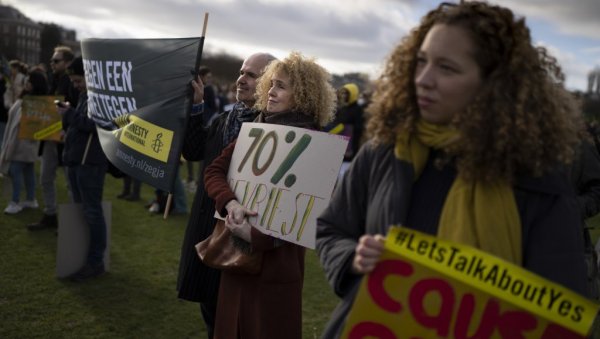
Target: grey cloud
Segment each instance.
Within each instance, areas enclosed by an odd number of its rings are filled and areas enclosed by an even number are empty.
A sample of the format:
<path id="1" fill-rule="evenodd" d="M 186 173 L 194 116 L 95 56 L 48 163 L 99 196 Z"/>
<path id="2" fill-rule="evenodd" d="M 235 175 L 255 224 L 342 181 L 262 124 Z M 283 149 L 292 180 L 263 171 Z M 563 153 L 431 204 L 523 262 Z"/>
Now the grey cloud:
<path id="1" fill-rule="evenodd" d="M 364 10 L 354 13 L 352 21 L 332 9 L 324 10 L 315 5 L 309 6 L 301 2 L 275 3 L 268 4 L 258 1 L 213 1 L 187 2 L 123 0 L 105 0 L 100 2 L 96 1 L 80 1 L 75 14 L 73 6 L 66 1 L 54 3 L 51 9 L 58 12 L 69 13 L 78 16 L 99 19 L 106 19 L 107 15 L 97 13 L 112 12 L 114 22 L 120 21 L 177 36 L 196 36 L 200 34 L 203 14 L 206 10 L 210 15 L 206 41 L 209 43 L 212 37 L 232 43 L 242 43 L 246 45 L 257 45 L 284 50 L 297 50 L 320 58 L 341 59 L 352 62 L 379 62 L 406 31 L 404 22 L 394 22 L 389 13 L 376 11 L 377 6 L 372 6 L 373 10 Z M 408 8 L 401 6 L 414 1 L 386 1 L 378 0 L 371 3 L 384 3 L 389 6 L 398 5 L 398 11 Z M 131 37 L 129 32 L 123 32 L 113 28 L 103 31 L 110 37 Z M 77 30 L 89 32 L 89 28 L 81 28 Z"/>
<path id="2" fill-rule="evenodd" d="M 528 17 L 534 17 L 544 19 L 558 26 L 561 31 L 569 34 L 578 35 L 584 35 L 590 38 L 596 39 L 600 38 L 600 1 L 596 0 L 579 0 L 575 1 L 553 0 L 504 0 L 502 4 Z"/>

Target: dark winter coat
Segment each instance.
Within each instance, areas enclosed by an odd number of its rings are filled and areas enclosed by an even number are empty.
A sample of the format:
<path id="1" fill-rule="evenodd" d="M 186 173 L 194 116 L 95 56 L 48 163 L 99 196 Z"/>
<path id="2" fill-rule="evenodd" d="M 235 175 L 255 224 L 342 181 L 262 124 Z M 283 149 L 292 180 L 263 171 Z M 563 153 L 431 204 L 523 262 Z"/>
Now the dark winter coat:
<path id="1" fill-rule="evenodd" d="M 346 175 L 336 189 L 329 205 L 317 221 L 317 238 L 316 247 L 328 280 L 335 292 L 342 300 L 334 311 L 323 338 L 338 338 L 357 291 L 361 276 L 350 273 L 351 264 L 359 237 L 364 234 L 386 234 L 390 224 L 407 224 L 414 172 L 411 164 L 395 159 L 393 146 L 375 146 L 368 143 L 362 147 Z M 519 177 L 513 186 L 522 226 L 523 264 L 524 268 L 584 295 L 586 291 L 581 218 L 577 208 L 573 190 L 566 174 L 557 172 L 539 178 Z M 443 203 L 436 207 L 441 210 Z M 429 211 L 436 214 L 440 211 Z M 430 230 L 435 234 L 438 230 Z"/>
<path id="2" fill-rule="evenodd" d="M 600 156 L 594 145 L 583 140 L 578 150 L 571 168 L 571 180 L 576 190 L 578 203 L 581 209 L 581 215 L 582 219 L 590 218 L 600 213 Z"/>
<path id="3" fill-rule="evenodd" d="M 199 242 L 206 239 L 213 231 L 216 221 L 214 217 L 214 201 L 207 195 L 204 185 L 204 173 L 201 169 L 197 189 L 192 204 L 191 211 L 182 246 L 177 284 L 178 297 L 186 300 L 216 305 L 219 283 L 220 271 L 205 266 L 199 259 L 194 246 Z M 211 111 L 205 111 L 201 114 L 191 116 L 186 129 L 182 151 L 182 155 L 189 161 L 202 161 L 202 165 L 209 164 L 220 154 L 224 147 L 225 129 L 228 128 L 227 137 L 236 138 L 235 128 L 227 127 L 227 121 L 230 116 L 240 123 L 244 121 L 252 121 L 257 114 L 239 103 L 232 110 L 221 113 L 212 123 L 209 127 L 205 126 L 206 117 Z"/>
<path id="4" fill-rule="evenodd" d="M 68 102 L 72 105 L 76 105 L 78 101 L 79 93 L 74 87 L 71 82 L 69 76 L 64 72 L 58 75 L 53 75 L 51 85 L 49 91 L 49 95 L 60 95 L 64 96 L 64 101 Z"/>
<path id="5" fill-rule="evenodd" d="M 216 304 L 217 295 L 219 283 L 220 271 L 206 266 L 199 259 L 194 246 L 199 242 L 207 238 L 213 231 L 216 220 L 214 216 L 214 201 L 208 197 L 204 187 L 204 172 L 201 170 L 197 188 L 192 204 L 191 211 L 182 245 L 178 277 L 177 282 L 178 297 L 189 301 L 200 302 L 210 302 Z M 182 154 L 187 161 L 201 161 L 205 164 L 209 164 L 220 154 L 224 147 L 223 142 L 223 132 L 228 112 L 224 112 L 206 129 L 203 124 L 203 115 L 198 115 L 190 117 L 183 144 Z"/>
<path id="6" fill-rule="evenodd" d="M 571 180 L 576 191 L 578 204 L 582 220 L 593 217 L 600 212 L 600 157 L 595 144 L 584 140 L 578 149 L 573 163 L 570 168 L 571 172 Z M 590 226 L 586 226 L 583 230 L 586 262 L 587 270 L 588 296 L 596 300 L 600 300 L 600 273 L 598 269 L 598 260 L 594 244 L 589 231 Z"/>
<path id="7" fill-rule="evenodd" d="M 361 144 L 364 127 L 364 114 L 363 109 L 356 101 L 354 103 L 338 108 L 334 121 L 327 125 L 323 130 L 328 131 L 343 125 L 342 131 L 338 134 L 350 137 L 350 141 L 344 156 L 344 161 L 351 161 L 358 152 Z"/>
<path id="8" fill-rule="evenodd" d="M 95 123 L 88 117 L 87 110 L 87 93 L 81 93 L 79 96 L 79 101 L 75 109 L 70 108 L 64 113 L 62 121 L 66 134 L 63 152 L 63 161 L 66 166 L 75 166 L 81 164 L 87 147 L 88 148 L 85 160 L 85 164 L 91 165 L 108 166 L 108 161 L 100 145 Z M 87 146 L 89 140 L 89 148 Z"/>

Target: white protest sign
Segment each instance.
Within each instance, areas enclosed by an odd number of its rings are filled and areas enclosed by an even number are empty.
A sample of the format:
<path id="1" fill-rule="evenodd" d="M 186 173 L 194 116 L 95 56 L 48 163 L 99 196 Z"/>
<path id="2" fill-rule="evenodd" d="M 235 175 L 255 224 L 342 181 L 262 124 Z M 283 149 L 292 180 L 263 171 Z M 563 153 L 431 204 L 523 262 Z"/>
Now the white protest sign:
<path id="1" fill-rule="evenodd" d="M 241 204 L 258 213 L 256 217 L 249 218 L 249 223 L 261 232 L 311 249 L 315 249 L 316 233 L 316 219 L 329 203 L 348 142 L 346 137 L 300 128 L 279 125 L 252 123 L 244 123 L 239 134 L 228 172 L 230 186 Z"/>

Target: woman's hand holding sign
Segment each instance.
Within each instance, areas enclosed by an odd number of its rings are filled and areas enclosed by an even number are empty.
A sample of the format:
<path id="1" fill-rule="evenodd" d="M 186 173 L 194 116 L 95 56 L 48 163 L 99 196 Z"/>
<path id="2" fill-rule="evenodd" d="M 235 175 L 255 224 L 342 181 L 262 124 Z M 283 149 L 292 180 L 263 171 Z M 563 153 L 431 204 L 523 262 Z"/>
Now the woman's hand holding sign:
<path id="1" fill-rule="evenodd" d="M 257 212 L 248 209 L 242 205 L 235 199 L 228 202 L 225 207 L 227 210 L 228 214 L 225 219 L 225 226 L 235 235 L 247 241 L 247 242 L 251 242 L 251 226 L 248 222 L 246 216 L 256 216 Z"/>
<path id="2" fill-rule="evenodd" d="M 384 249 L 384 245 L 385 237 L 379 234 L 373 235 L 367 235 L 360 236 L 360 238 L 355 250 L 355 255 L 352 264 L 352 272 L 359 274 L 368 274 L 374 269 L 376 264 Z"/>

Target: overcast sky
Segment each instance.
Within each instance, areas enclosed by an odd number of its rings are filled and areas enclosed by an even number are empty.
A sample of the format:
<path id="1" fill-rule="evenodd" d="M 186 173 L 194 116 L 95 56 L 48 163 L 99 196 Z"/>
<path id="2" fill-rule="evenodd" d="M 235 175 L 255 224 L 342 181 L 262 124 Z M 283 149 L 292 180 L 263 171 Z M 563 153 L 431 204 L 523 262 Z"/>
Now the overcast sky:
<path id="1" fill-rule="evenodd" d="M 243 57 L 257 51 L 270 52 L 278 57 L 284 57 L 292 49 L 317 58 L 320 63 L 333 73 L 365 72 L 374 77 L 378 74 L 385 57 L 410 28 L 415 26 L 422 15 L 437 5 L 439 1 L 425 0 L 155 0 L 0 0 L 15 7 L 35 21 L 54 22 L 77 31 L 77 39 L 94 38 L 164 38 L 201 36 L 204 12 L 210 13 L 204 49 L 215 52 L 223 51 Z M 567 88 L 587 90 L 587 74 L 600 64 L 600 0 L 504 0 L 496 2 L 512 9 L 518 14 L 526 17 L 536 44 L 545 45 L 560 62 L 567 76 Z"/>

